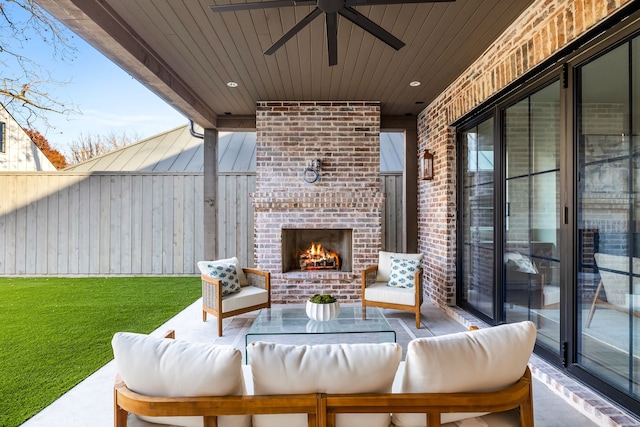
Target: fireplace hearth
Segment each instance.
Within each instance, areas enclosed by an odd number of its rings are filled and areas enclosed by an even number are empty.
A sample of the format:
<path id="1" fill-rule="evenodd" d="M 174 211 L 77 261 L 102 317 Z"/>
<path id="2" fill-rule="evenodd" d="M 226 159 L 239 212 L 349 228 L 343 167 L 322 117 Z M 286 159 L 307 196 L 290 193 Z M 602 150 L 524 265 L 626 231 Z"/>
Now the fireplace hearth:
<path id="1" fill-rule="evenodd" d="M 352 263 L 352 229 L 292 229 L 282 228 L 282 259 L 283 273 L 298 271 L 304 272 L 331 271 L 350 272 Z"/>

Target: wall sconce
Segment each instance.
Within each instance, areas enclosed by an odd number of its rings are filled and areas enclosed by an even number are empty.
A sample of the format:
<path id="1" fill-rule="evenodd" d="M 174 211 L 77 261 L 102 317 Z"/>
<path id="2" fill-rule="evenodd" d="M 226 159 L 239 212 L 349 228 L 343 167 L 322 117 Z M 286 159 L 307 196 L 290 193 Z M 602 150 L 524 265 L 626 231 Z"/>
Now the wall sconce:
<path id="1" fill-rule="evenodd" d="M 434 177 L 434 155 L 427 150 L 425 150 L 422 155 L 420 159 L 420 178 L 423 180 L 432 180 Z"/>

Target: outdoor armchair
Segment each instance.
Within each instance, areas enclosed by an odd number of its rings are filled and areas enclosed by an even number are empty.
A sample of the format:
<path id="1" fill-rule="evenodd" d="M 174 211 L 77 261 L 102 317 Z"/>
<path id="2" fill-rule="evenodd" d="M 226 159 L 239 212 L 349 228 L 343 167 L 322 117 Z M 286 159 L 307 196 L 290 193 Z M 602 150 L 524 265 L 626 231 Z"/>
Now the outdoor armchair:
<path id="1" fill-rule="evenodd" d="M 249 268 L 242 268 L 236 257 L 214 261 L 201 261 L 197 263 L 201 272 L 203 304 L 203 321 L 207 321 L 207 313 L 214 315 L 218 320 L 218 336 L 222 336 L 222 322 L 224 318 L 235 316 L 244 313 L 270 307 L 271 302 L 270 293 L 270 272 Z"/>
<path id="2" fill-rule="evenodd" d="M 422 280 L 422 271 L 421 263 L 423 254 L 415 254 L 395 253 L 380 251 L 378 264 L 362 270 L 361 298 L 362 296 L 363 316 L 367 306 L 371 306 L 408 311 L 415 313 L 416 327 L 420 329 L 420 307 L 423 301 Z"/>

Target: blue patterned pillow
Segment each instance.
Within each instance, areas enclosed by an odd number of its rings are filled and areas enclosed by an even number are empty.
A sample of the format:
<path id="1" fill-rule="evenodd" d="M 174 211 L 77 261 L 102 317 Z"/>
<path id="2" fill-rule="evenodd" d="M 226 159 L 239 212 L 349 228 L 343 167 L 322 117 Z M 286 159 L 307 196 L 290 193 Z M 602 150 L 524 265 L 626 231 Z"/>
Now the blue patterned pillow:
<path id="1" fill-rule="evenodd" d="M 236 270 L 236 264 L 234 263 L 227 264 L 217 263 L 207 264 L 208 270 L 206 274 L 213 278 L 220 279 L 222 283 L 222 296 L 241 291 L 241 287 L 239 281 Z"/>
<path id="2" fill-rule="evenodd" d="M 414 288 L 414 280 L 416 272 L 420 269 L 420 260 L 401 259 L 392 257 L 391 260 L 391 271 L 387 285 L 391 287 L 408 288 Z"/>

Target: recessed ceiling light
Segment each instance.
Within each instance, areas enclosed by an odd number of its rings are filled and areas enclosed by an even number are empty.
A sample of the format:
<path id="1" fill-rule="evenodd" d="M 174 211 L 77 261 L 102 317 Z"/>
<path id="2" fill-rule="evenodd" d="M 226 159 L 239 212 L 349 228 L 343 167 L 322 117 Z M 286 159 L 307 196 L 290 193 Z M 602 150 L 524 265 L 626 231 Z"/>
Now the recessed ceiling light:
<path id="1" fill-rule="evenodd" d="M 238 87 L 238 83 L 233 81 L 230 81 L 226 83 L 227 86 L 231 88 L 235 88 Z"/>
<path id="2" fill-rule="evenodd" d="M 413 81 L 408 84 L 412 87 L 416 87 L 421 85 L 421 82 L 419 81 Z"/>

